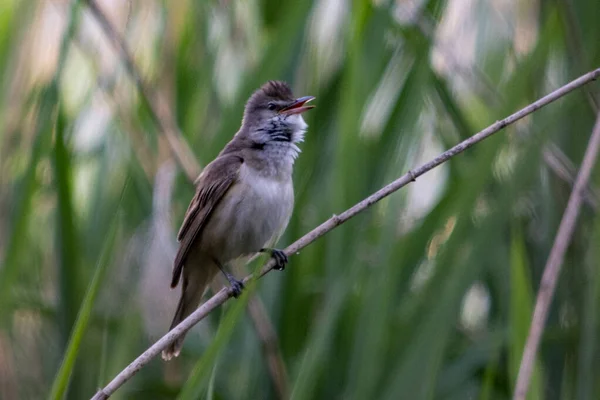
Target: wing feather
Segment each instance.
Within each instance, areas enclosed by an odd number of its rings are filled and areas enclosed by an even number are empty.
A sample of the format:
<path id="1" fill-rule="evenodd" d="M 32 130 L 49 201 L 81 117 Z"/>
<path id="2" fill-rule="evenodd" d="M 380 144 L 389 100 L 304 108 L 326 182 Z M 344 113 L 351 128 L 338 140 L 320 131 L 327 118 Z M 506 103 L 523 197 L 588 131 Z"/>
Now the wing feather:
<path id="1" fill-rule="evenodd" d="M 199 178 L 196 193 L 189 206 L 178 234 L 178 239 L 180 246 L 175 259 L 171 284 L 172 288 L 176 287 L 178 283 L 187 257 L 193 245 L 200 236 L 204 227 L 209 219 L 212 212 L 217 206 L 222 198 L 238 179 L 239 170 L 244 160 L 239 156 L 235 155 L 221 155 L 207 166 Z"/>

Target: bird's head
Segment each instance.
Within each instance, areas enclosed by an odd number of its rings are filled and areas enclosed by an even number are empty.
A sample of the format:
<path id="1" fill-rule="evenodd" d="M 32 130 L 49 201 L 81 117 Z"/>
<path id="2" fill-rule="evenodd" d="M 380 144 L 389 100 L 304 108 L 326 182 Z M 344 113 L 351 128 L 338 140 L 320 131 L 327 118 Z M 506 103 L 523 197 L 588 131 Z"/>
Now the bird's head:
<path id="1" fill-rule="evenodd" d="M 288 84 L 281 81 L 270 81 L 265 84 L 252 95 L 246 104 L 242 125 L 250 135 L 254 142 L 265 143 L 273 141 L 290 142 L 295 143 L 303 140 L 303 135 L 307 127 L 301 114 L 315 106 L 306 104 L 315 98 L 310 96 L 295 98 Z"/>

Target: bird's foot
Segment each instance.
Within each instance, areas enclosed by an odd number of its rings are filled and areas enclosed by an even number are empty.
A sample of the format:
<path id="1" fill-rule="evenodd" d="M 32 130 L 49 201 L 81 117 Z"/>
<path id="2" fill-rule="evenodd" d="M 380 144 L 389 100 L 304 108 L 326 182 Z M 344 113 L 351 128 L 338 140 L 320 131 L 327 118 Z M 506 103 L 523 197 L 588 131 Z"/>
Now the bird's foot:
<path id="1" fill-rule="evenodd" d="M 245 284 L 241 281 L 236 279 L 231 273 L 227 272 L 223 265 L 215 258 L 212 258 L 214 262 L 226 278 L 230 284 L 231 288 L 231 292 L 233 297 L 238 298 L 241 294 Z"/>
<path id="2" fill-rule="evenodd" d="M 259 251 L 265 253 L 270 253 L 272 258 L 276 260 L 276 264 L 273 268 L 279 271 L 284 271 L 285 267 L 288 262 L 288 257 L 285 253 L 285 252 L 279 249 L 274 249 L 264 248 Z"/>
<path id="3" fill-rule="evenodd" d="M 239 280 L 238 280 L 232 275 L 228 273 L 226 275 L 227 280 L 229 281 L 233 297 L 237 298 L 241 295 L 243 288 L 244 290 L 244 285 L 243 281 Z"/>

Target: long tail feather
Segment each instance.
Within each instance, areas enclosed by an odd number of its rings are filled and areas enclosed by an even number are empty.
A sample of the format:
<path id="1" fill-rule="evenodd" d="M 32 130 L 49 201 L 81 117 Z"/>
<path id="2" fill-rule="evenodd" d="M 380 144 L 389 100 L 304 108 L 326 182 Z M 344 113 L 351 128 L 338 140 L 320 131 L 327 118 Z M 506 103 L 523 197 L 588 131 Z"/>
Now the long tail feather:
<path id="1" fill-rule="evenodd" d="M 207 287 L 214 276 L 217 269 L 212 263 L 204 263 L 199 266 L 195 265 L 191 268 L 184 268 L 183 275 L 182 293 L 173 319 L 169 329 L 169 332 L 182 321 L 195 311 L 198 306 Z M 162 358 L 167 361 L 179 355 L 185 336 L 183 335 L 177 339 L 166 349 L 162 353 Z"/>

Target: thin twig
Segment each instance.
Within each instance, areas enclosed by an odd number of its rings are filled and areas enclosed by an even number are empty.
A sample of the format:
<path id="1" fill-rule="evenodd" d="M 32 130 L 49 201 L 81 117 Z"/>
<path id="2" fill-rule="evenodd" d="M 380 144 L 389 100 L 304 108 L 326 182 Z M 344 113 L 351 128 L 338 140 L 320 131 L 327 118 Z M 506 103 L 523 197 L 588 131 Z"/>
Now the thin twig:
<path id="1" fill-rule="evenodd" d="M 539 343 L 545 324 L 548 312 L 554 293 L 566 250 L 570 242 L 585 194 L 586 187 L 600 147 L 600 113 L 599 113 L 586 150 L 580 170 L 578 174 L 566 208 L 564 213 L 552 248 L 545 267 L 537 297 L 529 333 L 522 358 L 513 399 L 518 400 L 524 400 L 527 393 Z"/>
<path id="2" fill-rule="evenodd" d="M 420 176 L 511 124 L 519 120 L 576 89 L 600 77 L 600 67 L 578 78 L 504 119 L 495 123 L 441 154 L 429 162 L 407 173 L 384 187 L 339 215 L 335 215 L 308 233 L 285 249 L 285 253 L 289 256 L 297 252 L 328 232 L 342 224 L 370 206 L 403 187 Z M 223 288 L 203 304 L 187 318 L 138 357 L 115 377 L 107 386 L 96 393 L 92 400 L 106 399 L 170 344 L 204 318 L 213 310 L 227 301 L 232 295 L 231 288 Z M 263 276 L 271 270 L 275 264 L 274 260 L 269 260 L 256 276 L 250 275 L 243 279 L 246 282 Z"/>

